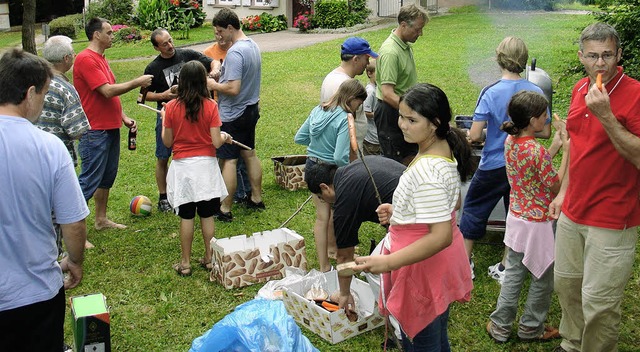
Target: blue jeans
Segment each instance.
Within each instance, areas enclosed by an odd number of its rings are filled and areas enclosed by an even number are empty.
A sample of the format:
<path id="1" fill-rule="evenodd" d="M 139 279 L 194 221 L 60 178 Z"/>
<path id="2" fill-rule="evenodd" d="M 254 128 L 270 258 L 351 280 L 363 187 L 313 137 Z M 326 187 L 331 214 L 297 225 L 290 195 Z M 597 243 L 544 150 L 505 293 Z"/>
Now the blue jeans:
<path id="1" fill-rule="evenodd" d="M 465 239 L 477 240 L 485 236 L 487 223 L 491 213 L 501 198 L 503 199 L 506 212 L 509 208 L 509 202 L 510 186 L 507 178 L 505 166 L 494 170 L 477 170 L 472 179 L 463 204 L 463 212 L 460 220 L 459 227 Z"/>
<path id="2" fill-rule="evenodd" d="M 251 191 L 251 188 L 244 159 L 239 158 L 237 164 L 237 187 L 236 192 L 233 199 L 241 200 L 248 196 Z"/>
<path id="3" fill-rule="evenodd" d="M 110 189 L 115 181 L 117 175 L 120 150 L 120 129 L 113 129 L 111 130 L 90 130 L 83 134 L 79 143 L 79 152 L 81 160 L 81 172 L 78 178 L 85 200 L 89 200 L 98 188 L 106 189 Z"/>
<path id="4" fill-rule="evenodd" d="M 431 352 L 446 352 L 450 351 L 450 347 L 448 337 L 448 326 L 449 307 L 445 312 L 440 315 L 431 323 L 414 337 L 413 341 L 410 341 L 403 331 L 402 334 L 402 338 L 403 350 L 406 352 L 416 352 L 420 351 Z"/>
<path id="5" fill-rule="evenodd" d="M 162 120 L 160 114 L 157 114 L 157 118 L 155 130 L 156 136 L 156 144 L 155 155 L 157 159 L 164 160 L 168 160 L 171 156 L 172 152 L 172 148 L 167 148 L 164 144 L 162 140 L 161 134 L 162 128 Z"/>

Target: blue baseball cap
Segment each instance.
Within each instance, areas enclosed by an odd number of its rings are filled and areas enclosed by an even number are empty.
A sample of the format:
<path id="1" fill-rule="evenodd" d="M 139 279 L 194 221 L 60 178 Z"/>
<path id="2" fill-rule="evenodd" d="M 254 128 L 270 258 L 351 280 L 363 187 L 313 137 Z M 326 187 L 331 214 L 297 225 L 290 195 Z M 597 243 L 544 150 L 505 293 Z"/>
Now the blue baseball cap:
<path id="1" fill-rule="evenodd" d="M 356 55 L 366 54 L 376 59 L 379 55 L 372 50 L 369 44 L 365 39 L 358 37 L 348 37 L 343 43 L 341 49 L 341 54 L 345 54 Z"/>

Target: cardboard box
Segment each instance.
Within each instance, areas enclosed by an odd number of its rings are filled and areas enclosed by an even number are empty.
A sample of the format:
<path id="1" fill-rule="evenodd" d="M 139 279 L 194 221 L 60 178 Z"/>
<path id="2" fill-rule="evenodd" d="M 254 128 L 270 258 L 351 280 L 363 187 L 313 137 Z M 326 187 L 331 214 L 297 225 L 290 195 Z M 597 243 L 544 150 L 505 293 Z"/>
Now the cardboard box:
<path id="1" fill-rule="evenodd" d="M 284 228 L 256 233 L 249 237 L 245 235 L 240 235 L 229 238 L 218 239 L 214 238 L 210 241 L 213 252 L 213 269 L 209 280 L 219 282 L 227 289 L 241 287 L 257 283 L 262 283 L 274 279 L 282 279 L 285 267 L 296 267 L 306 271 L 307 263 L 304 238 L 292 230 Z"/>
<path id="2" fill-rule="evenodd" d="M 305 155 L 289 155 L 285 156 L 273 157 L 271 158 L 274 163 L 274 172 L 277 185 L 278 184 L 282 187 L 288 190 L 293 191 L 300 189 L 304 189 L 308 186 L 304 180 L 304 169 L 307 156 Z"/>
<path id="3" fill-rule="evenodd" d="M 354 277 L 351 284 L 351 290 L 357 294 L 358 298 L 359 311 L 370 313 L 365 315 L 359 314 L 358 320 L 354 322 L 349 321 L 343 310 L 330 312 L 319 306 L 313 301 L 308 300 L 304 296 L 310 285 L 303 280 L 284 287 L 284 304 L 289 314 L 293 316 L 298 324 L 307 328 L 332 344 L 337 343 L 383 325 L 385 320 L 379 313 L 377 303 L 368 283 Z M 337 270 L 324 273 L 326 281 L 322 288 L 329 294 L 339 289 Z"/>
<path id="4" fill-rule="evenodd" d="M 110 338 L 110 318 L 105 296 L 101 294 L 92 294 L 90 295 L 76 296 L 70 298 L 73 321 L 74 341 L 75 351 L 80 352 L 107 352 L 111 351 Z"/>

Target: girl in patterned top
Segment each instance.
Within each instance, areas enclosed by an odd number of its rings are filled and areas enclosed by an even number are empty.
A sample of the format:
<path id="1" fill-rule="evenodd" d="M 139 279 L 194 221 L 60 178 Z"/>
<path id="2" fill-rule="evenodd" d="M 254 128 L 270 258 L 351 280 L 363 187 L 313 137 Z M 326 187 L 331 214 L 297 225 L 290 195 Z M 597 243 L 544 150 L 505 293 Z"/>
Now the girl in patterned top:
<path id="1" fill-rule="evenodd" d="M 471 174 L 471 150 L 464 134 L 459 130 L 450 127 L 451 116 L 450 105 L 444 92 L 437 87 L 429 84 L 418 84 L 407 91 L 400 99 L 398 124 L 406 142 L 418 144 L 418 153 L 401 177 L 393 196 L 393 204 L 381 204 L 377 210 L 381 224 L 390 223 L 389 233 L 385 239 L 383 254 L 356 258 L 356 270 L 382 274 L 380 307 L 381 311 L 392 316 L 398 321 L 402 331 L 402 342 L 405 351 L 450 351 L 447 330 L 449 306 L 453 301 L 469 301 L 472 288 L 471 273 L 463 243 L 463 238 L 456 224 L 455 210 L 459 207 L 461 180 L 466 180 Z"/>
<path id="2" fill-rule="evenodd" d="M 544 325 L 550 304 L 553 286 L 554 238 L 553 224 L 548 211 L 550 203 L 560 188 L 560 179 L 558 175 L 564 175 L 568 145 L 565 130 L 557 131 L 551 148 L 556 151 L 562 146 L 563 155 L 559 174 L 552 165 L 552 155 L 535 138 L 534 133 L 542 130 L 547 119 L 547 100 L 542 94 L 529 91 L 521 91 L 513 96 L 508 106 L 510 120 L 502 124 L 501 129 L 510 135 L 505 142 L 505 156 L 507 177 L 511 187 L 509 212 L 507 216 L 504 242 L 507 248 L 505 277 L 497 303 L 496 309 L 490 316 L 486 329 L 490 336 L 497 342 L 505 342 L 509 337 L 512 325 L 515 320 L 522 286 L 527 274 L 531 274 L 531 282 L 523 314 L 519 320 L 518 337 L 522 340 L 546 340 L 560 337 L 558 329 Z"/>

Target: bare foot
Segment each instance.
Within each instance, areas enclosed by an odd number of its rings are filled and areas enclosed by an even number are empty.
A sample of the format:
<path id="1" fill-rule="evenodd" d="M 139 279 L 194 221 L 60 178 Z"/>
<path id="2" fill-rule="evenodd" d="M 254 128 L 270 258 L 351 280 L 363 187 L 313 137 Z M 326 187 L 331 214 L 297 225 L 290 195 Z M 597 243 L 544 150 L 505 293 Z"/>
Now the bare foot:
<path id="1" fill-rule="evenodd" d="M 95 247 L 92 243 L 87 240 L 85 242 L 84 248 L 85 246 L 85 249 L 91 249 Z"/>
<path id="2" fill-rule="evenodd" d="M 102 222 L 97 222 L 96 220 L 95 227 L 96 230 L 100 230 L 112 228 L 119 229 L 125 229 L 128 227 L 125 225 L 116 223 L 112 221 L 107 219 L 106 221 Z"/>

